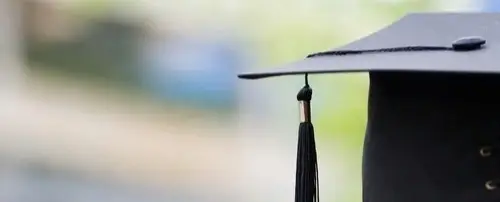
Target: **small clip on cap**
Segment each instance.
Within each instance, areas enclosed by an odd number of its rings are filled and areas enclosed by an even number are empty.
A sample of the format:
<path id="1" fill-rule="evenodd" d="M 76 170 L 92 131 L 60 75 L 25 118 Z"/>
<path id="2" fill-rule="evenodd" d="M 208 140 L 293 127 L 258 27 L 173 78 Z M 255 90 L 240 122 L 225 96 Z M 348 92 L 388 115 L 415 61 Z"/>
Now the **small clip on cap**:
<path id="1" fill-rule="evenodd" d="M 454 51 L 468 51 L 480 49 L 485 43 L 486 45 L 486 40 L 480 37 L 463 37 L 465 38 L 461 38 L 453 42 L 452 46 Z"/>

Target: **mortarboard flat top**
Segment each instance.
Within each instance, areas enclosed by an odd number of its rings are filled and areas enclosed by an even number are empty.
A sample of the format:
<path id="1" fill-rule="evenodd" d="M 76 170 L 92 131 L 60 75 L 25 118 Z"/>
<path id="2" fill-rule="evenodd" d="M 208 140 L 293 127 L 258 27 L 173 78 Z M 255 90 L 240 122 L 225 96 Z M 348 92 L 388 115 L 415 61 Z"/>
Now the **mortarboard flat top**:
<path id="1" fill-rule="evenodd" d="M 298 146 L 295 202 L 317 202 L 317 167 L 313 128 L 310 119 L 310 103 L 312 92 L 307 83 L 307 75 L 317 73 L 356 72 L 370 72 L 370 85 L 365 139 L 363 147 L 363 202 L 500 202 L 500 97 L 496 93 L 500 87 L 500 13 L 422 13 L 408 15 L 384 29 L 340 48 L 334 49 L 334 53 L 312 57 L 277 68 L 260 72 L 239 74 L 242 79 L 256 79 L 283 75 L 306 74 L 306 84 L 297 97 L 301 104 L 301 121 Z M 338 54 L 343 51 L 363 51 L 363 54 Z M 403 51 L 379 51 L 398 48 Z M 424 47 L 423 50 L 409 51 L 408 46 L 414 50 Z M 463 51 L 463 44 L 471 49 Z M 375 48 L 376 52 L 365 53 Z"/>
<path id="2" fill-rule="evenodd" d="M 387 54 L 382 53 L 341 56 L 328 56 L 309 58 L 279 67 L 259 72 L 243 73 L 238 76 L 244 79 L 255 79 L 276 76 L 310 73 L 361 72 L 372 71 L 406 71 L 429 72 L 460 72 L 483 73 L 500 73 L 500 68 L 495 61 L 500 51 L 500 18 L 500 13 L 417 13 L 407 15 L 398 21 L 377 32 L 334 50 L 356 50 L 386 48 L 410 46 L 451 46 L 455 40 L 465 37 L 478 36 L 484 38 L 487 42 L 485 49 L 471 52 L 437 51 L 402 52 Z"/>

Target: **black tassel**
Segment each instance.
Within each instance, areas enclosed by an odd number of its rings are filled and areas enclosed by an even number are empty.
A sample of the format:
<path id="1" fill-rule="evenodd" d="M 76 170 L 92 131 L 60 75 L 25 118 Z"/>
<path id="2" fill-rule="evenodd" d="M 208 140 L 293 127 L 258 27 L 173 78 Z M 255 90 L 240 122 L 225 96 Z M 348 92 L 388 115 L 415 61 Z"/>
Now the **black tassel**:
<path id="1" fill-rule="evenodd" d="M 318 174 L 317 157 L 313 125 L 311 122 L 311 108 L 310 104 L 312 96 L 312 90 L 309 86 L 308 82 L 307 73 L 306 75 L 305 86 L 298 92 L 297 99 L 300 103 L 301 117 L 301 122 L 299 128 L 299 132 L 297 154 L 296 175 L 295 198 L 295 202 L 319 202 L 319 183 Z"/>

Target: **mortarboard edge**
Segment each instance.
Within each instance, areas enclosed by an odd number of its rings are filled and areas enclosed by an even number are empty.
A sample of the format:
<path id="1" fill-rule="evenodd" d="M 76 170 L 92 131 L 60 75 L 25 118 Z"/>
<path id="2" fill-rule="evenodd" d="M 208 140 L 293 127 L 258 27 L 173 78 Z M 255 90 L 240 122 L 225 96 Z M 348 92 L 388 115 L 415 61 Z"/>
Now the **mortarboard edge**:
<path id="1" fill-rule="evenodd" d="M 493 49 L 488 46 L 488 50 L 479 50 L 472 53 L 465 53 L 458 51 L 446 51 L 442 52 L 428 51 L 397 53 L 383 53 L 343 56 L 339 57 L 327 56 L 308 58 L 275 68 L 254 72 L 242 73 L 237 76 L 242 79 L 260 79 L 279 76 L 309 74 L 344 73 L 369 72 L 415 72 L 470 73 L 500 73 L 500 69 L 491 63 L 491 58 L 495 58 L 496 52 L 500 51 L 494 45 Z M 477 13 L 469 12 L 465 13 L 445 12 L 443 13 L 417 13 L 409 14 L 380 30 L 365 37 L 333 50 L 338 51 L 350 50 L 359 51 L 370 49 L 378 49 L 414 46 L 439 47 L 450 47 L 456 39 L 471 36 L 485 36 L 489 39 L 488 44 L 498 44 L 496 37 L 500 32 L 498 24 L 500 20 L 500 13 Z M 450 22 L 463 22 L 458 25 Z M 476 61 L 485 61 L 479 65 Z"/>

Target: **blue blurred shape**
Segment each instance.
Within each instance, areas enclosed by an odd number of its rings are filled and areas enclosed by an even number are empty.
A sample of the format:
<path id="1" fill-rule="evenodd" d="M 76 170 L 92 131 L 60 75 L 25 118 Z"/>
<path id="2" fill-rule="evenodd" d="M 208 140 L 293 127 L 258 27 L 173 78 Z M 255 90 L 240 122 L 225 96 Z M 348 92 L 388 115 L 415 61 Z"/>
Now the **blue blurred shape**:
<path id="1" fill-rule="evenodd" d="M 483 6 L 482 10 L 488 12 L 496 12 L 500 11 L 500 1 L 498 0 L 483 0 Z"/>
<path id="2" fill-rule="evenodd" d="M 228 39 L 221 40 L 210 38 L 201 39 L 199 38 L 171 38 L 157 44 L 151 53 L 150 60 L 151 64 L 147 71 L 145 80 L 149 90 L 159 97 L 167 101 L 180 103 L 189 107 L 209 109 L 232 109 L 236 104 L 236 74 L 243 64 L 242 58 L 242 54 L 235 43 Z"/>

